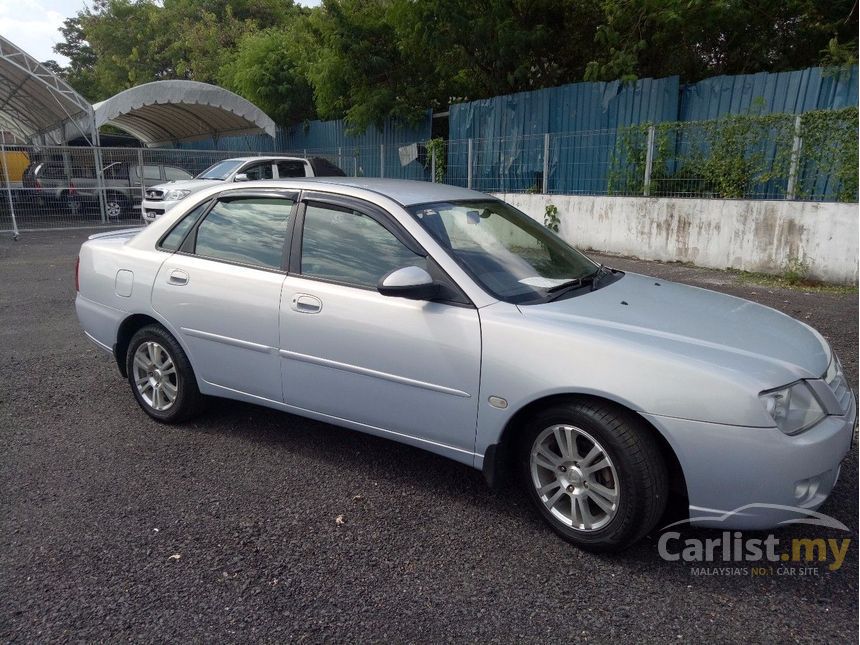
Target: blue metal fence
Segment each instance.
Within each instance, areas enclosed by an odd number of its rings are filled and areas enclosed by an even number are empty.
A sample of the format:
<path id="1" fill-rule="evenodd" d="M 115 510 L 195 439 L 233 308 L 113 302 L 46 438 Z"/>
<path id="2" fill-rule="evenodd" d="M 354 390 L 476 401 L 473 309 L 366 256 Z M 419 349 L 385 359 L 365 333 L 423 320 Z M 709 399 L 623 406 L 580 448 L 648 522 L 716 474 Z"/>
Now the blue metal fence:
<path id="1" fill-rule="evenodd" d="M 817 68 L 788 72 L 713 77 L 693 84 L 680 85 L 678 77 L 643 79 L 632 84 L 610 83 L 580 83 L 459 104 L 451 107 L 448 167 L 455 170 L 450 182 L 466 186 L 470 175 L 472 187 L 486 191 L 523 191 L 549 185 L 551 192 L 574 194 L 601 194 L 607 191 L 612 153 L 617 150 L 617 128 L 636 124 L 712 120 L 731 114 L 801 113 L 812 110 L 835 109 L 858 104 L 858 68 L 854 68 L 833 71 Z M 552 135 L 550 143 L 543 137 L 547 133 Z M 680 136 L 678 146 L 686 145 Z M 469 139 L 473 151 L 469 157 Z"/>
<path id="2" fill-rule="evenodd" d="M 547 190 L 556 193 L 581 194 L 607 194 L 614 154 L 618 153 L 619 129 L 636 124 L 707 121 L 733 114 L 800 114 L 809 110 L 836 109 L 858 104 L 858 68 L 834 71 L 816 68 L 788 72 L 719 76 L 682 86 L 678 77 L 642 79 L 634 83 L 579 83 L 452 105 L 450 109 L 446 182 L 487 191 Z M 430 180 L 430 169 L 418 161 L 401 160 L 400 147 L 427 141 L 431 135 L 431 112 L 416 125 L 401 125 L 389 120 L 381 128 L 371 127 L 359 135 L 348 135 L 344 121 L 312 121 L 279 130 L 275 141 L 266 136 L 221 138 L 218 142 L 194 142 L 180 147 L 208 150 L 225 150 L 252 153 L 276 152 L 327 157 L 350 175 Z M 690 144 L 682 131 L 673 139 L 678 157 Z M 817 178 L 816 194 L 827 195 L 828 177 Z M 776 146 L 770 146 L 768 154 L 773 157 Z"/>

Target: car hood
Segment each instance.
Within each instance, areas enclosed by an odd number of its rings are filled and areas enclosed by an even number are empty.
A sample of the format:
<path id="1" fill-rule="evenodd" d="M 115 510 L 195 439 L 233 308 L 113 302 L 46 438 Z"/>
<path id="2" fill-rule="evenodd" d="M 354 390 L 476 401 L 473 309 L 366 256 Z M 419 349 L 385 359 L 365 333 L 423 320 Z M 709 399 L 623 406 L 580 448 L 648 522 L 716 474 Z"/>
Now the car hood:
<path id="1" fill-rule="evenodd" d="M 830 360 L 830 348 L 821 335 L 809 326 L 771 308 L 729 295 L 627 272 L 623 278 L 593 292 L 545 304 L 519 307 L 524 317 L 554 324 L 576 326 L 583 330 L 622 337 L 635 345 L 644 344 L 737 372 L 738 377 L 754 378 L 767 387 L 777 387 L 800 378 L 818 378 L 826 371 Z"/>
<path id="2" fill-rule="evenodd" d="M 165 191 L 176 189 L 190 190 L 194 192 L 209 187 L 216 185 L 222 182 L 215 180 L 205 180 L 191 179 L 189 180 L 179 180 L 165 183 L 153 186 L 149 189 L 155 189 Z"/>

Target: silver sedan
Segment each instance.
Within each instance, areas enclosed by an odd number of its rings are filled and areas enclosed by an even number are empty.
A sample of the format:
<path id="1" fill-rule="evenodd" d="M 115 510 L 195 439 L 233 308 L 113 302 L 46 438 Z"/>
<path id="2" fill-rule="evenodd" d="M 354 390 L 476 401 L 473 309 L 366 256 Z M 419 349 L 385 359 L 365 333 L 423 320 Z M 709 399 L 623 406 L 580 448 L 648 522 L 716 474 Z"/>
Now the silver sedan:
<path id="1" fill-rule="evenodd" d="M 837 481 L 841 460 L 849 448 L 856 416 L 855 399 L 827 342 L 812 328 L 774 310 L 733 297 L 597 265 L 540 224 L 500 200 L 470 190 L 422 182 L 339 178 L 219 185 L 194 195 L 146 229 L 96 234 L 80 248 L 76 310 L 87 337 L 114 356 L 142 410 L 158 421 L 179 424 L 200 410 L 207 394 L 255 403 L 418 446 L 481 470 L 492 485 L 517 474 L 539 512 L 564 539 L 589 550 L 618 551 L 655 528 L 671 495 L 683 500 L 692 522 L 731 528 L 772 528 L 794 511 L 820 507 Z"/>

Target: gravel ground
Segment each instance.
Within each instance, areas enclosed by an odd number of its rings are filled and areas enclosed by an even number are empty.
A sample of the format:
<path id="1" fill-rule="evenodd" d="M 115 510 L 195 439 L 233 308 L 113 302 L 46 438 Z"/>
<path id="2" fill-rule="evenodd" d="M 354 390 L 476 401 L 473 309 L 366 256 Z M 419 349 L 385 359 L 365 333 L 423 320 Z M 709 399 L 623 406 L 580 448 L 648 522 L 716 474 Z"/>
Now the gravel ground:
<path id="1" fill-rule="evenodd" d="M 856 540 L 842 569 L 815 577 L 694 576 L 686 564 L 659 559 L 655 534 L 619 556 L 605 557 L 584 553 L 555 538 L 517 490 L 489 491 L 477 471 L 411 448 L 282 413 L 228 401 L 215 402 L 203 417 L 182 427 L 160 427 L 141 412 L 110 358 L 84 340 L 73 311 L 73 265 L 78 245 L 88 232 L 26 233 L 20 242 L 0 241 L 0 559 L 0 639 L 13 642 L 69 640 L 368 641 L 606 641 L 610 639 L 737 642 L 782 641 L 857 642 L 858 562 Z M 854 385 L 858 380 L 857 294 L 816 294 L 743 284 L 724 272 L 611 258 L 611 265 L 739 295 L 780 309 L 820 329 L 838 351 Z M 849 526 L 855 539 L 859 519 L 856 442 L 838 487 L 822 510 Z M 811 535 L 795 528 L 778 532 L 780 538 Z M 700 531 L 689 535 L 714 538 L 715 532 Z"/>

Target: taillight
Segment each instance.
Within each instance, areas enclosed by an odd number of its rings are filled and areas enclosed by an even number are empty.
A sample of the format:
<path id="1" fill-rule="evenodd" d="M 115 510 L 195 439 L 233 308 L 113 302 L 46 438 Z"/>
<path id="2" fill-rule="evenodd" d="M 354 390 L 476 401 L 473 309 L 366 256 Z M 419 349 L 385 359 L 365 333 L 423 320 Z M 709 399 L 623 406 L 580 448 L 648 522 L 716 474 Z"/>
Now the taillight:
<path id="1" fill-rule="evenodd" d="M 76 188 L 74 184 L 75 183 L 70 182 L 69 187 L 69 194 L 72 195 L 76 195 Z"/>
<path id="2" fill-rule="evenodd" d="M 39 179 L 35 179 L 34 182 L 36 190 L 42 190 L 42 187 L 41 183 Z"/>
<path id="3" fill-rule="evenodd" d="M 79 268 L 80 262 L 80 258 L 77 256 L 75 264 L 75 284 L 76 292 L 80 291 Z"/>

